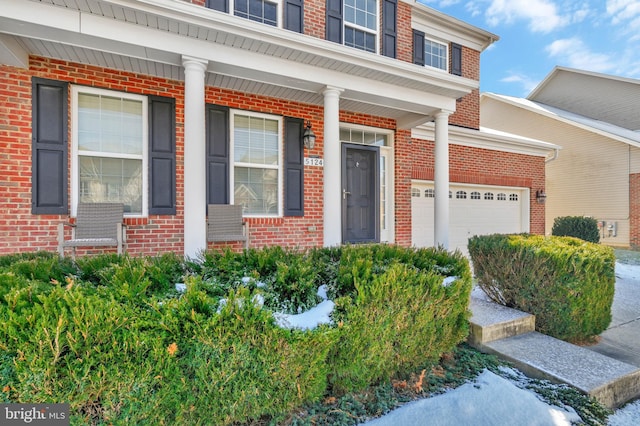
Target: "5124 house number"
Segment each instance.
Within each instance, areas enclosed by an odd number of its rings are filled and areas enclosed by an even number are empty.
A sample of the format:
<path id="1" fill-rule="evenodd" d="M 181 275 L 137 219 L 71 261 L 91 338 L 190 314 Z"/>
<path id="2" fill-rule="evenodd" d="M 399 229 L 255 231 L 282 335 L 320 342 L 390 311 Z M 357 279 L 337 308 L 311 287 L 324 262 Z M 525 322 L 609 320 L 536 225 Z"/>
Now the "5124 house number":
<path id="1" fill-rule="evenodd" d="M 304 160 L 304 165 L 307 166 L 316 166 L 323 167 L 324 161 L 322 158 L 313 158 L 305 157 Z"/>

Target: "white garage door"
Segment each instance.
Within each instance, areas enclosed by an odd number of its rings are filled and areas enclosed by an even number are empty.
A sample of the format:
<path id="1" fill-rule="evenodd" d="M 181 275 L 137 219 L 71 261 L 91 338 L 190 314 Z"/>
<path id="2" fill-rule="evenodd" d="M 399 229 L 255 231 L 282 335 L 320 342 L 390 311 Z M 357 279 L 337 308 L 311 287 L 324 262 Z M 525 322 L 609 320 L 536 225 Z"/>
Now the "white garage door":
<path id="1" fill-rule="evenodd" d="M 471 236 L 499 233 L 514 233 L 529 232 L 529 194 L 526 188 L 450 184 L 450 221 L 449 250 L 459 249 L 467 255 L 467 241 Z M 434 245 L 434 188 L 433 183 L 423 183 L 413 182 L 411 191 L 412 199 L 412 242 L 415 247 L 428 247 Z"/>

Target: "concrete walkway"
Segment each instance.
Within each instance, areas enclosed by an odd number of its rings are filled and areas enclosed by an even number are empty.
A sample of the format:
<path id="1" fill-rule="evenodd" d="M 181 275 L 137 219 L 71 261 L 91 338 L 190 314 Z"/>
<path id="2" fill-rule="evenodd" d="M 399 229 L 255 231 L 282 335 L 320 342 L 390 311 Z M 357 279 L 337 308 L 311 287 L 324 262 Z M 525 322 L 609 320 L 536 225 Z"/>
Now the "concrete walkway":
<path id="1" fill-rule="evenodd" d="M 472 295 L 470 307 L 472 313 L 469 343 L 484 352 L 491 353 L 511 362 L 528 375 L 568 384 L 592 396 L 608 408 L 616 408 L 629 401 L 640 397 L 640 267 L 635 266 L 636 276 L 625 273 L 617 275 L 616 288 L 612 310 L 613 319 L 611 325 L 602 335 L 599 344 L 590 346 L 577 346 L 535 332 L 535 319 L 532 315 L 491 303 L 481 290 L 475 289 Z M 616 270 L 626 267 L 616 264 Z"/>
<path id="2" fill-rule="evenodd" d="M 640 367 L 640 279 L 630 279 L 624 274 L 617 274 L 616 281 L 616 286 L 612 308 L 612 321 L 608 329 L 600 335 L 600 341 L 597 345 L 586 347 L 589 349 L 618 360 Z M 624 265 L 618 264 L 617 269 L 626 267 Z"/>

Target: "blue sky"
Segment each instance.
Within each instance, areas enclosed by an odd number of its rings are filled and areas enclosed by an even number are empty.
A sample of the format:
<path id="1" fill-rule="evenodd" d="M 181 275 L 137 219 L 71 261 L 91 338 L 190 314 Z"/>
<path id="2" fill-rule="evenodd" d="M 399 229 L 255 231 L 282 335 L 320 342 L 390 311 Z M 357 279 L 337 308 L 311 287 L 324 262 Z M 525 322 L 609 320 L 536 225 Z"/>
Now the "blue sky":
<path id="1" fill-rule="evenodd" d="M 557 65 L 625 77 L 640 78 L 640 0 L 418 0 L 428 6 L 499 36 L 500 40 L 484 51 L 481 57 L 481 91 L 521 97 L 526 97 L 535 86 Z"/>

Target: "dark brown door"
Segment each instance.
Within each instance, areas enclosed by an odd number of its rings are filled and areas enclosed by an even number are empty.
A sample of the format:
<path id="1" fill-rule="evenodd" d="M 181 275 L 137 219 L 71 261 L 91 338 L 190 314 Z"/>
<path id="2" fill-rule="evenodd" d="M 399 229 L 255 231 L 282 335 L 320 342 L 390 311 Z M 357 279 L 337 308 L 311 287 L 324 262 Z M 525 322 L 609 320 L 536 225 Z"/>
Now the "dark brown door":
<path id="1" fill-rule="evenodd" d="M 379 242 L 379 169 L 379 147 L 343 144 L 342 149 L 343 166 L 342 175 L 342 235 L 343 243 Z"/>

